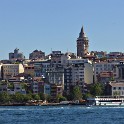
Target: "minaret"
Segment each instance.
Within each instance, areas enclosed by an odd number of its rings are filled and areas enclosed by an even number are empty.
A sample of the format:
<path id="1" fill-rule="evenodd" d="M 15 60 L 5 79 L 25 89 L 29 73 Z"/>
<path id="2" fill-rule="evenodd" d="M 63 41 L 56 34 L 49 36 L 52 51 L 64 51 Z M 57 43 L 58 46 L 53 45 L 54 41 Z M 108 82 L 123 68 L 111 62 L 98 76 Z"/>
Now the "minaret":
<path id="1" fill-rule="evenodd" d="M 79 36 L 77 39 L 77 55 L 78 57 L 82 57 L 82 58 L 86 56 L 88 53 L 89 42 L 88 37 L 87 38 L 84 32 L 83 26 L 82 26 Z"/>

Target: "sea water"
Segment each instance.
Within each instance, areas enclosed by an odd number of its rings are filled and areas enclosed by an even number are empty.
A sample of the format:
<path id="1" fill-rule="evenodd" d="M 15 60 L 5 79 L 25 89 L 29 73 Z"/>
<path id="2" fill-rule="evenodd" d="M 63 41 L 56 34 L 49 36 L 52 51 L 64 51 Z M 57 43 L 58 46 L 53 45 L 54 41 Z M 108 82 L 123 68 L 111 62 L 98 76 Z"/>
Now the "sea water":
<path id="1" fill-rule="evenodd" d="M 97 107 L 75 106 L 2 106 L 0 108 L 0 124 L 124 124 L 124 107 Z"/>

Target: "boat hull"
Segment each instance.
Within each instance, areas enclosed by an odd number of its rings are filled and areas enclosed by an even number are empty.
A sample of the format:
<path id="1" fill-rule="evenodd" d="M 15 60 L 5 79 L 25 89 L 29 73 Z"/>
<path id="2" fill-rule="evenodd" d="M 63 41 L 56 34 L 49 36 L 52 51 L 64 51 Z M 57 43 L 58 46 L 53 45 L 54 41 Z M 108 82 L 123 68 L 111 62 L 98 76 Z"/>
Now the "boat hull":
<path id="1" fill-rule="evenodd" d="M 101 103 L 96 103 L 96 106 L 124 106 L 124 103 L 113 103 L 109 102 L 105 103 L 107 102 L 103 102 Z"/>

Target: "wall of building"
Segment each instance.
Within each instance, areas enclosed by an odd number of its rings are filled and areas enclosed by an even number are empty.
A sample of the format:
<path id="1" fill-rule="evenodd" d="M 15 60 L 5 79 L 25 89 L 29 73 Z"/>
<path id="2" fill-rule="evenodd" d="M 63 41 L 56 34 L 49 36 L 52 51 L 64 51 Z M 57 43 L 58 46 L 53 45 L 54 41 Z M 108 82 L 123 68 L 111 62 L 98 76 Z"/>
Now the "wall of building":
<path id="1" fill-rule="evenodd" d="M 93 82 L 93 65 L 89 63 L 85 63 L 84 66 L 84 82 L 87 84 L 92 84 Z"/>

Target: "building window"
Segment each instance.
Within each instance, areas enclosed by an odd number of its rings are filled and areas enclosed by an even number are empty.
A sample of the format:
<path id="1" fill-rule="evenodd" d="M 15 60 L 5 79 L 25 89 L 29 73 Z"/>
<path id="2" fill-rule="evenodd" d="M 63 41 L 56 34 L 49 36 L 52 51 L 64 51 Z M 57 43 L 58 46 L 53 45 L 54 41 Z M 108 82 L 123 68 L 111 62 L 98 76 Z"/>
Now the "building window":
<path id="1" fill-rule="evenodd" d="M 113 87 L 113 90 L 116 90 L 116 87 Z"/>
<path id="2" fill-rule="evenodd" d="M 118 87 L 118 90 L 121 90 L 121 87 Z"/>
<path id="3" fill-rule="evenodd" d="M 96 76 L 98 73 L 99 72 L 96 72 Z"/>

